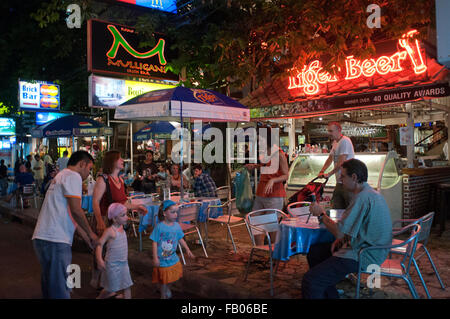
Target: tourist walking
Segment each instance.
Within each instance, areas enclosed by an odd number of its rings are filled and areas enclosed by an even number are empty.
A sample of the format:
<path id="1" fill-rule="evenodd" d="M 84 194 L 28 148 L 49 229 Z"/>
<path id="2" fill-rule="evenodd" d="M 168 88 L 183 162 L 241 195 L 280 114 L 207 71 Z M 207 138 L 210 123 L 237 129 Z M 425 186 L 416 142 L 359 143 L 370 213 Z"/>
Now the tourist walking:
<path id="1" fill-rule="evenodd" d="M 84 212 L 81 207 L 82 189 L 82 181 L 87 178 L 93 166 L 93 157 L 85 151 L 77 151 L 69 158 L 68 167 L 57 175 L 49 187 L 40 212 L 32 238 L 34 249 L 41 265 L 41 285 L 43 298 L 70 299 L 70 289 L 67 283 L 67 271 L 72 259 L 72 253 L 71 248 L 75 231 L 78 226 L 87 234 L 87 238 L 83 237 L 86 241 L 90 248 L 94 250 L 98 243 L 98 237 L 90 228 Z"/>
<path id="2" fill-rule="evenodd" d="M 128 249 L 127 236 L 123 226 L 127 224 L 128 218 L 126 206 L 119 203 L 112 203 L 108 209 L 108 218 L 113 224 L 105 230 L 99 241 L 100 245 L 96 248 L 96 256 L 98 267 L 101 271 L 104 271 L 104 275 L 101 280 L 103 289 L 97 299 L 114 298 L 118 298 L 131 299 L 131 286 L 133 285 L 128 264 Z M 106 243 L 106 257 L 103 259 L 102 254 L 103 248 Z M 116 293 L 123 290 L 123 296 Z"/>
<path id="3" fill-rule="evenodd" d="M 130 203 L 127 200 L 126 188 L 123 179 L 119 177 L 119 173 L 124 167 L 124 162 L 119 151 L 112 150 L 105 153 L 102 164 L 103 174 L 97 177 L 93 192 L 93 210 L 94 216 L 91 226 L 98 236 L 101 236 L 106 228 L 108 221 L 107 217 L 108 207 L 113 203 L 120 203 L 126 206 L 130 210 L 136 210 L 143 214 L 147 213 L 146 207 L 142 205 L 138 205 Z M 101 273 L 97 267 L 96 260 L 94 257 L 94 265 L 92 275 L 92 279 L 90 283 L 93 287 L 98 288 Z"/>
<path id="4" fill-rule="evenodd" d="M 182 277 L 183 271 L 179 258 L 176 253 L 179 242 L 190 258 L 195 258 L 188 246 L 183 238 L 184 234 L 180 225 L 176 222 L 177 218 L 178 210 L 176 203 L 170 200 L 164 200 L 159 209 L 158 216 L 160 221 L 154 229 L 150 237 L 153 242 L 152 246 L 153 250 L 153 273 L 152 282 L 160 284 L 161 299 L 170 299 L 172 296 L 170 285 L 178 280 Z"/>

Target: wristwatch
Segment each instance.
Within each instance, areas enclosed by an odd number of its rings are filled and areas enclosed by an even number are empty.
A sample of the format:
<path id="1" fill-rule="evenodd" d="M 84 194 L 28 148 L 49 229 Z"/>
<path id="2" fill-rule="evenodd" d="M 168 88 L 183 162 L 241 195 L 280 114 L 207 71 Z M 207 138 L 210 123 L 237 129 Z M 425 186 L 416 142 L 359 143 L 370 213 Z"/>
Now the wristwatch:
<path id="1" fill-rule="evenodd" d="M 317 218 L 318 218 L 319 224 L 323 223 L 323 219 L 322 221 L 324 215 L 326 215 L 322 212 Z"/>

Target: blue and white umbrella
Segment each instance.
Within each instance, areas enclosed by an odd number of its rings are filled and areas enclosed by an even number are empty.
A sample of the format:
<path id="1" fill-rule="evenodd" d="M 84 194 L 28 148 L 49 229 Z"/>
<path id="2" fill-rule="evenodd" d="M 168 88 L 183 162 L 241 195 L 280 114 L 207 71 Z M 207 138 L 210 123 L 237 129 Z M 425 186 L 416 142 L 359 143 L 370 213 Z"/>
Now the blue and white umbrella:
<path id="1" fill-rule="evenodd" d="M 32 137 L 41 138 L 71 137 L 86 136 L 91 136 L 112 135 L 112 129 L 111 129 L 96 121 L 89 118 L 77 115 L 70 115 L 60 118 L 59 118 L 34 128 L 31 133 Z"/>

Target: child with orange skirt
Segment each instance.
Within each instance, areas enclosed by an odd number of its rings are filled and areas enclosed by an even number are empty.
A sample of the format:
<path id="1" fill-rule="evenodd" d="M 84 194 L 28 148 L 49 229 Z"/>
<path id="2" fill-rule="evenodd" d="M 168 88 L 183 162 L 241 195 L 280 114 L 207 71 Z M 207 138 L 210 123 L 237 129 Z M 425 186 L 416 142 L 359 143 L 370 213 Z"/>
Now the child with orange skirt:
<path id="1" fill-rule="evenodd" d="M 177 221 L 178 208 L 175 202 L 168 200 L 164 200 L 159 209 L 158 217 L 161 222 L 157 224 L 150 237 L 153 242 L 152 246 L 153 250 L 153 265 L 154 263 L 152 282 L 160 284 L 161 295 L 161 299 L 170 299 L 172 295 L 169 285 L 178 280 L 182 277 L 182 266 L 176 252 L 179 242 L 186 251 L 189 258 L 195 258 L 183 238 L 184 234 Z"/>

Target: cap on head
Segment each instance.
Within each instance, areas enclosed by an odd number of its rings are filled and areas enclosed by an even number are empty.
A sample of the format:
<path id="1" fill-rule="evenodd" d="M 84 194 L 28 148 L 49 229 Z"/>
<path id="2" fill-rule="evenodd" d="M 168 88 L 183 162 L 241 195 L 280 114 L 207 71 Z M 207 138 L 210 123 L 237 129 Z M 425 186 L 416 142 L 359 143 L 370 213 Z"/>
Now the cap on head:
<path id="1" fill-rule="evenodd" d="M 125 211 L 126 213 L 127 209 L 125 205 L 118 203 L 114 203 L 110 205 L 108 209 L 108 219 L 112 220 L 112 219 L 116 217 L 120 214 Z"/>
<path id="2" fill-rule="evenodd" d="M 170 207 L 174 205 L 176 205 L 176 203 L 174 201 L 170 200 L 164 200 L 163 203 L 163 211 L 167 210 Z"/>

